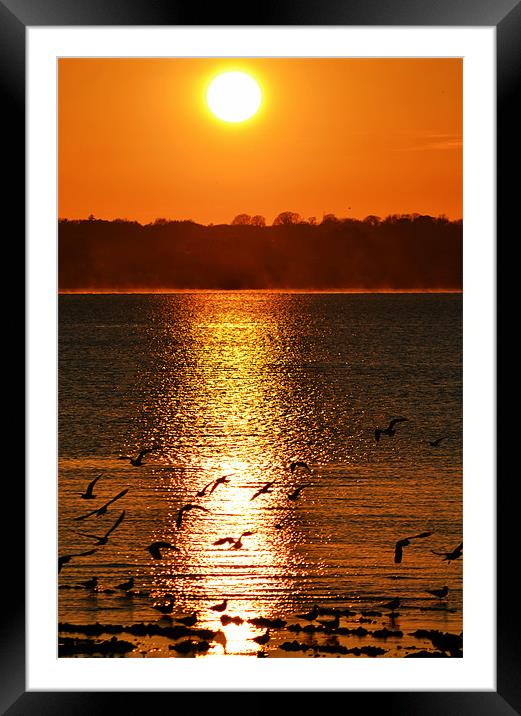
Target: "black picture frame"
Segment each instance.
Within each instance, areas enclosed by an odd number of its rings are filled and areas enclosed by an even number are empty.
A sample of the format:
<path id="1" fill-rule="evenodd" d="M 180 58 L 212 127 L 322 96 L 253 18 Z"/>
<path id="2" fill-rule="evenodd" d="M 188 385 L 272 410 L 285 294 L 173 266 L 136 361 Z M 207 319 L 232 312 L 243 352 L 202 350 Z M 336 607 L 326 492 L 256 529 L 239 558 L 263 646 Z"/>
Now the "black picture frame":
<path id="1" fill-rule="evenodd" d="M 497 233 L 506 239 L 508 226 L 515 226 L 513 216 L 518 204 L 518 182 L 510 179 L 518 173 L 516 146 L 519 119 L 515 108 L 521 76 L 521 0 L 342 0 L 301 1 L 281 0 L 252 3 L 240 10 L 230 4 L 169 0 L 0 0 L 0 84 L 3 110 L 4 166 L 9 166 L 9 181 L 4 189 L 5 207 L 14 219 L 13 235 L 22 247 L 25 210 L 25 29 L 32 26 L 165 25 L 236 25 L 469 26 L 496 27 L 497 51 Z M 497 690 L 493 692 L 393 692 L 344 692 L 343 705 L 351 711 L 379 709 L 387 715 L 486 716 L 521 714 L 521 658 L 516 638 L 519 632 L 513 601 L 510 556 L 515 554 L 517 506 L 497 479 Z M 1 611 L 0 638 L 0 712 L 14 716 L 73 714 L 77 716 L 119 711 L 135 713 L 152 708 L 178 708 L 181 701 L 192 702 L 194 694 L 162 692 L 27 692 L 25 684 L 25 618 L 24 597 L 25 572 L 20 549 L 6 549 L 3 555 L 4 585 L 17 596 Z M 253 702 L 247 694 L 231 702 L 228 693 L 198 692 L 196 712 L 220 710 L 220 701 L 226 712 L 266 713 L 266 709 L 283 709 L 296 694 L 258 692 Z M 9 479 L 10 507 L 18 511 L 18 525 L 24 520 L 25 490 L 22 480 Z M 322 706 L 331 692 L 305 693 L 306 704 L 310 711 Z M 133 705 L 127 708 L 123 703 L 128 699 Z"/>

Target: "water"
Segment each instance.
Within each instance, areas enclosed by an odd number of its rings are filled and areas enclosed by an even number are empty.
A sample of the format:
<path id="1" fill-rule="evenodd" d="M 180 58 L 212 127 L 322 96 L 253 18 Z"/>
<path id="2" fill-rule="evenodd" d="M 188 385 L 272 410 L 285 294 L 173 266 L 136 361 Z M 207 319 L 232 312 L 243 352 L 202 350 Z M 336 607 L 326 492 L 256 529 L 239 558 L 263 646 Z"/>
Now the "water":
<path id="1" fill-rule="evenodd" d="M 308 610 L 313 605 L 371 608 L 398 595 L 402 600 L 399 628 L 432 628 L 460 633 L 462 626 L 462 559 L 448 564 L 430 550 L 451 551 L 462 539 L 462 295 L 439 294 L 377 295 L 232 293 L 219 292 L 164 295 L 61 295 L 59 301 L 59 554 L 90 550 L 94 541 L 77 533 L 104 534 L 124 509 L 124 522 L 94 554 L 73 560 L 60 571 L 60 586 L 73 586 L 97 574 L 102 591 L 135 576 L 135 588 L 149 596 L 59 589 L 60 622 L 119 624 L 154 621 L 160 615 L 150 606 L 170 592 L 176 598 L 176 614 L 198 612 L 199 625 L 222 629 L 218 616 L 209 606 L 228 598 L 228 615 L 283 617 Z M 260 648 L 250 638 L 264 632 L 246 623 L 225 627 L 229 653 L 254 653 Z M 392 561 L 396 539 L 432 530 L 433 536 L 410 543 L 399 566 Z M 125 488 L 130 492 L 110 507 L 106 515 L 78 522 L 73 519 L 96 508 Z M 156 539 L 173 542 L 181 552 L 165 552 L 165 559 L 155 561 L 144 548 Z M 385 427 L 394 415 L 409 418 L 396 427 L 396 436 L 374 440 L 375 426 Z M 212 480 L 230 473 L 230 482 L 199 499 L 195 493 Z M 449 601 L 440 608 L 423 590 L 450 586 Z M 186 513 L 180 530 L 174 525 L 179 508 L 186 503 L 200 504 L 210 510 Z M 213 545 L 217 539 L 247 532 L 241 549 Z M 153 446 L 140 468 L 117 458 Z M 89 481 L 102 471 L 93 501 L 79 498 Z M 168 656 L 165 644 L 157 639 L 147 655 Z M 304 460 L 313 472 L 288 470 L 291 460 Z M 293 503 L 286 497 L 296 486 L 311 483 Z M 273 491 L 250 500 L 256 490 L 274 479 Z M 449 436 L 435 449 L 424 441 Z M 398 655 L 394 647 L 387 645 L 388 655 Z"/>

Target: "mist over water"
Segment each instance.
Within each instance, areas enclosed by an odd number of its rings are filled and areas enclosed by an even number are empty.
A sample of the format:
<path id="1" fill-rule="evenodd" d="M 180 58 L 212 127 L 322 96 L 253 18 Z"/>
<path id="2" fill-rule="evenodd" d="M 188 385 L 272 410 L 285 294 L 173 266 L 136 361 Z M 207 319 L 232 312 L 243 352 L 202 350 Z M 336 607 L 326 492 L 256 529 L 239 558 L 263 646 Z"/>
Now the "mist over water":
<path id="1" fill-rule="evenodd" d="M 303 294 L 218 292 L 162 295 L 61 295 L 59 301 L 59 554 L 89 550 L 94 542 L 77 532 L 104 534 L 124 509 L 126 519 L 95 554 L 73 561 L 60 572 L 59 585 L 74 585 L 96 575 L 103 589 L 135 577 L 136 589 L 151 593 L 149 597 L 59 589 L 59 618 L 61 622 L 123 624 L 156 620 L 152 602 L 173 593 L 179 613 L 198 612 L 201 625 L 220 629 L 219 617 L 209 606 L 228 598 L 228 613 L 244 618 L 289 616 L 319 604 L 370 608 L 394 597 L 403 599 L 402 618 L 409 627 L 462 631 L 462 560 L 448 564 L 430 550 L 451 551 L 462 539 L 462 296 L 453 294 Z M 232 624 L 226 630 L 231 653 L 253 653 L 259 647 L 250 639 L 260 631 Z M 130 491 L 102 516 L 75 522 L 73 518 L 91 511 L 127 487 Z M 144 548 L 157 539 L 173 542 L 180 550 L 155 561 Z M 393 564 L 395 541 L 425 531 L 435 533 L 404 548 L 403 564 Z M 448 610 L 423 611 L 435 603 L 424 590 L 449 586 Z M 396 426 L 396 435 L 375 441 L 374 430 L 398 415 L 409 419 Z M 213 545 L 220 538 L 248 532 L 241 549 Z M 140 468 L 117 459 L 154 446 Z M 186 503 L 200 504 L 210 512 L 188 511 L 179 530 L 175 524 L 179 508 Z M 195 495 L 204 485 L 226 474 L 231 481 L 200 498 Z M 93 501 L 79 498 L 89 482 L 102 472 Z M 291 460 L 306 461 L 313 473 L 288 470 Z M 251 500 L 253 493 L 273 479 L 273 491 Z M 309 484 L 295 503 L 287 495 L 301 484 Z M 436 449 L 427 443 L 441 436 L 448 436 Z"/>

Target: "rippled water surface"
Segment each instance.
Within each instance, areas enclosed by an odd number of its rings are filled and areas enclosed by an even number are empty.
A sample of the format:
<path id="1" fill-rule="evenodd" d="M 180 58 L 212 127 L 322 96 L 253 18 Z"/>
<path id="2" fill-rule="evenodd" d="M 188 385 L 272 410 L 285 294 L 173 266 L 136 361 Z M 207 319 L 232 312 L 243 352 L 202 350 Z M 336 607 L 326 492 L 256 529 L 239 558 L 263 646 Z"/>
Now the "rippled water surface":
<path id="1" fill-rule="evenodd" d="M 314 605 L 371 608 L 397 596 L 402 600 L 401 617 L 409 627 L 462 631 L 462 559 L 448 564 L 430 550 L 450 551 L 462 541 L 462 297 L 458 295 L 393 295 L 196 293 L 169 295 L 61 295 L 59 303 L 59 554 L 92 550 L 94 539 L 78 533 L 103 535 L 125 509 L 123 522 L 93 554 L 70 561 L 59 574 L 59 621 L 121 625 L 158 619 L 152 604 L 173 593 L 178 614 L 198 613 L 198 624 L 214 629 L 223 627 L 211 605 L 228 598 L 228 615 L 274 618 L 307 611 Z M 254 653 L 260 647 L 251 639 L 264 631 L 247 623 L 225 627 L 229 653 Z M 425 531 L 434 531 L 431 537 L 410 542 L 400 566 L 392 561 L 396 540 Z M 158 539 L 174 543 L 180 552 L 166 551 L 162 560 L 154 560 L 145 547 Z M 375 426 L 385 427 L 394 415 L 409 418 L 396 427 L 396 436 L 374 440 Z M 127 488 L 129 492 L 100 516 L 74 521 Z M 423 590 L 449 586 L 449 598 L 442 608 Z M 137 454 L 143 447 L 153 447 L 139 468 L 117 457 Z M 179 508 L 188 502 L 207 508 L 186 513 L 179 529 L 175 523 Z M 227 474 L 230 481 L 199 497 L 195 494 L 211 481 Z M 93 500 L 80 499 L 80 492 L 101 472 Z M 248 532 L 239 549 L 213 542 Z M 97 575 L 100 591 L 69 588 Z M 136 596 L 112 589 L 134 576 Z M 306 461 L 312 471 L 288 469 L 292 460 Z M 274 481 L 272 492 L 250 499 L 267 481 Z M 288 494 L 300 485 L 306 485 L 297 501 L 289 501 Z M 426 442 L 447 435 L 436 449 Z M 165 656 L 162 645 L 155 645 L 155 655 Z M 220 646 L 208 653 L 222 654 Z"/>

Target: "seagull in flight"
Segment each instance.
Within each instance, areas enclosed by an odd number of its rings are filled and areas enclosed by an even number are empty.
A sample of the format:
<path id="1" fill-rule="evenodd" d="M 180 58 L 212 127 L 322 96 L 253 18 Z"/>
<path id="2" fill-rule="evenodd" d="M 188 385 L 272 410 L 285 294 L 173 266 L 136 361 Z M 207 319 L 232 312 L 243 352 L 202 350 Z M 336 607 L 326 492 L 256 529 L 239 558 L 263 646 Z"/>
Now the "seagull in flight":
<path id="1" fill-rule="evenodd" d="M 448 586 L 444 586 L 440 589 L 429 590 L 425 590 L 426 592 L 439 599 L 441 604 L 442 599 L 446 598 L 448 594 L 449 590 Z"/>
<path id="2" fill-rule="evenodd" d="M 153 558 L 157 560 L 162 558 L 161 549 L 170 549 L 179 552 L 179 548 L 166 541 L 156 541 L 149 545 L 146 549 L 149 551 Z"/>
<path id="3" fill-rule="evenodd" d="M 402 562 L 402 551 L 403 547 L 409 546 L 410 540 L 415 539 L 425 538 L 431 536 L 434 532 L 422 532 L 422 533 L 412 536 L 398 540 L 395 545 L 394 562 L 398 564 Z"/>
<path id="4" fill-rule="evenodd" d="M 228 483 L 231 481 L 227 478 L 233 476 L 233 473 L 219 478 L 210 482 L 198 492 L 196 493 L 198 497 L 204 496 L 209 487 L 212 487 L 209 494 L 212 494 L 215 490 L 220 484 Z"/>
<path id="5" fill-rule="evenodd" d="M 62 567 L 76 557 L 80 557 L 89 555 L 93 554 L 98 550 L 94 549 L 80 553 L 58 556 L 58 574 L 61 571 Z"/>
<path id="6" fill-rule="evenodd" d="M 294 491 L 288 495 L 288 499 L 291 501 L 295 501 L 299 498 L 300 494 L 303 489 L 311 486 L 311 484 L 309 483 L 299 487 Z"/>
<path id="7" fill-rule="evenodd" d="M 308 465 L 305 462 L 301 461 L 295 461 L 290 463 L 290 468 L 292 475 L 298 467 L 306 470 L 311 473 L 312 472 Z"/>
<path id="8" fill-rule="evenodd" d="M 242 538 L 248 536 L 255 534 L 255 532 L 251 531 L 247 531 L 242 533 L 238 539 L 232 537 L 228 537 L 222 538 L 212 543 L 217 546 L 227 544 L 231 545 L 230 549 L 240 549 L 242 546 Z"/>
<path id="9" fill-rule="evenodd" d="M 214 481 L 211 481 L 199 491 L 196 493 L 197 497 L 203 497 L 210 486 L 214 484 Z"/>
<path id="10" fill-rule="evenodd" d="M 231 481 L 228 479 L 226 479 L 232 475 L 230 474 L 231 475 L 226 475 L 217 479 L 214 483 L 211 489 L 209 494 L 212 494 L 215 490 L 220 484 L 228 483 Z"/>
<path id="11" fill-rule="evenodd" d="M 197 505 L 191 504 L 187 504 L 182 507 L 179 511 L 177 516 L 176 523 L 177 528 L 181 528 L 184 513 L 192 510 L 197 509 L 202 511 L 209 512 L 207 508 Z"/>
<path id="12" fill-rule="evenodd" d="M 443 440 L 447 439 L 447 436 L 443 436 L 433 441 L 427 441 L 430 446 L 433 447 L 438 447 Z"/>
<path id="13" fill-rule="evenodd" d="M 396 418 L 391 420 L 387 428 L 383 429 L 377 427 L 374 432 L 375 440 L 378 442 L 382 433 L 390 437 L 395 435 L 396 431 L 394 427 L 397 424 L 401 422 L 408 421 L 408 419 L 403 417 L 399 417 L 401 418 Z"/>
<path id="14" fill-rule="evenodd" d="M 125 516 L 125 510 L 124 510 L 110 529 L 109 529 L 104 536 L 100 537 L 96 535 L 88 533 L 80 532 L 81 535 L 90 538 L 97 540 L 96 545 L 103 545 L 107 543 L 110 534 L 120 525 L 123 520 Z"/>
<path id="15" fill-rule="evenodd" d="M 101 507 L 85 515 L 78 517 L 74 518 L 75 521 L 79 521 L 87 518 L 93 515 L 100 516 L 106 514 L 108 507 L 117 500 L 124 496 L 128 491 L 128 487 L 122 491 L 117 495 L 106 503 Z"/>
<path id="16" fill-rule="evenodd" d="M 443 556 L 445 558 L 441 561 L 452 561 L 457 559 L 462 556 L 463 550 L 463 543 L 459 544 L 452 552 L 439 552 L 431 550 L 434 554 Z"/>
<path id="17" fill-rule="evenodd" d="M 93 499 L 97 496 L 93 493 L 93 489 L 98 480 L 99 480 L 104 473 L 102 472 L 95 478 L 90 482 L 85 491 L 85 492 L 80 494 L 80 497 L 84 499 Z"/>
<path id="18" fill-rule="evenodd" d="M 143 462 L 143 457 L 153 451 L 153 447 L 148 449 L 142 449 L 136 458 L 129 456 L 119 456 L 117 460 L 129 460 L 133 466 L 142 466 Z"/>
<path id="19" fill-rule="evenodd" d="M 267 494 L 271 492 L 272 491 L 272 487 L 275 481 L 270 481 L 272 482 L 267 482 L 263 487 L 254 494 L 250 500 L 251 501 L 255 499 L 260 495 L 263 494 Z"/>

